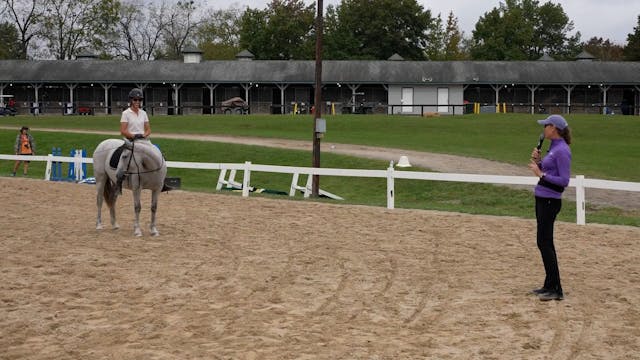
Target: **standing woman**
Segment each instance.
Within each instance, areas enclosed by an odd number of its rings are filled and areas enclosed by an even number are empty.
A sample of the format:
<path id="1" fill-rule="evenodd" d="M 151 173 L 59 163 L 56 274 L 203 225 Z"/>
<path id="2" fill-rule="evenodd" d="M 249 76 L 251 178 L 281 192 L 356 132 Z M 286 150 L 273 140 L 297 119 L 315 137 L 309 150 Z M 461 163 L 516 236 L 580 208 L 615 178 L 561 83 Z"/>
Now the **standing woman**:
<path id="1" fill-rule="evenodd" d="M 540 179 L 534 190 L 535 198 L 535 208 L 537 223 L 537 244 L 541 253 L 546 275 L 543 287 L 532 291 L 541 301 L 558 300 L 563 300 L 563 292 L 560 279 L 558 263 L 553 238 L 555 219 L 561 208 L 561 199 L 563 191 L 570 181 L 571 155 L 570 145 L 571 141 L 571 132 L 565 119 L 559 115 L 552 115 L 543 120 L 538 120 L 538 123 L 544 126 L 544 138 L 551 141 L 548 153 L 541 159 L 540 149 L 534 148 L 531 157 L 529 167 Z"/>
<path id="2" fill-rule="evenodd" d="M 23 126 L 20 131 L 16 138 L 14 146 L 14 153 L 17 155 L 35 155 L 35 143 L 33 138 L 29 132 L 29 128 L 27 126 Z M 29 161 L 16 160 L 15 163 L 12 174 L 12 176 L 15 176 L 21 162 L 23 162 L 23 175 L 27 176 Z"/>

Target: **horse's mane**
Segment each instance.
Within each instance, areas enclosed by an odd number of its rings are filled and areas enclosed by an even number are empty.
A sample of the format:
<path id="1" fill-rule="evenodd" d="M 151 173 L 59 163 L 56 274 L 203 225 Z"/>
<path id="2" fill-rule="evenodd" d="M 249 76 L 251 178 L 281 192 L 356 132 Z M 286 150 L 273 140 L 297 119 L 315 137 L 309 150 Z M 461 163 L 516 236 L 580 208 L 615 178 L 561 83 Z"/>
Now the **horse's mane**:
<path id="1" fill-rule="evenodd" d="M 159 162 L 163 161 L 163 157 L 162 153 L 157 146 L 153 145 L 150 141 L 138 141 L 136 142 L 132 142 L 133 146 L 134 155 L 139 153 L 149 157 L 153 160 Z"/>

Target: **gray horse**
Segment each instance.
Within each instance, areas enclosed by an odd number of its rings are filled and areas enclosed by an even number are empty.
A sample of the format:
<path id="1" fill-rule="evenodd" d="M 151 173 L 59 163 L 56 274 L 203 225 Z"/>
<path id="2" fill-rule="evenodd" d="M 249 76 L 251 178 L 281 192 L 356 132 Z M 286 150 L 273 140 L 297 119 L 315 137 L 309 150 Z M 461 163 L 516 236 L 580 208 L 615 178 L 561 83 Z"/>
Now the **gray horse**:
<path id="1" fill-rule="evenodd" d="M 134 207 L 135 213 L 134 236 L 142 236 L 142 231 L 139 224 L 139 216 L 141 209 L 141 189 L 148 189 L 152 191 L 151 206 L 151 216 L 150 231 L 153 236 L 159 235 L 156 225 L 156 214 L 159 195 L 163 188 L 165 178 L 167 171 L 167 165 L 160 150 L 148 140 L 136 140 L 132 142 L 119 139 L 107 139 L 100 143 L 95 150 L 93 156 L 93 168 L 97 189 L 97 216 L 96 229 L 100 230 L 103 228 L 101 218 L 102 203 L 105 199 L 110 211 L 112 229 L 119 229 L 116 219 L 115 208 L 118 192 L 116 185 L 117 158 L 111 159 L 117 150 L 123 150 L 119 158 L 123 165 L 127 175 L 121 187 L 132 190 L 134 198 Z"/>

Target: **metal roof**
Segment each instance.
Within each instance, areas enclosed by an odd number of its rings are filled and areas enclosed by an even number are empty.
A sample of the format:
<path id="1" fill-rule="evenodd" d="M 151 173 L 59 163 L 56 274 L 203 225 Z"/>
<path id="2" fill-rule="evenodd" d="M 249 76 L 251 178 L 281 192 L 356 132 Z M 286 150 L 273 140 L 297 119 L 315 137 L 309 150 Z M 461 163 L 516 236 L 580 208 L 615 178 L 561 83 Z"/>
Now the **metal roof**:
<path id="1" fill-rule="evenodd" d="M 560 84 L 566 85 L 582 84 L 640 85 L 640 62 L 561 61 L 330 61 L 323 61 L 323 83 L 388 84 Z M 0 83 L 201 83 L 270 83 L 293 84 L 298 83 L 315 84 L 315 61 L 281 60 L 261 60 L 243 61 L 237 60 L 215 61 L 205 61 L 198 63 L 184 63 L 180 61 L 70 60 L 32 61 L 24 60 L 0 60 Z"/>

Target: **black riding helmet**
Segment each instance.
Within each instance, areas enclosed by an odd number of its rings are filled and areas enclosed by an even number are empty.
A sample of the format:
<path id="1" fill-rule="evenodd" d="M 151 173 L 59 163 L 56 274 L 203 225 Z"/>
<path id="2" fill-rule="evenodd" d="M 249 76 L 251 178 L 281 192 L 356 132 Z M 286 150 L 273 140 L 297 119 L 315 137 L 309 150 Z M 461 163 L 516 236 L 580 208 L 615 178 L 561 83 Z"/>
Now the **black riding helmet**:
<path id="1" fill-rule="evenodd" d="M 130 99 L 135 98 L 144 98 L 142 89 L 137 88 L 133 88 L 129 93 L 129 97 Z"/>

